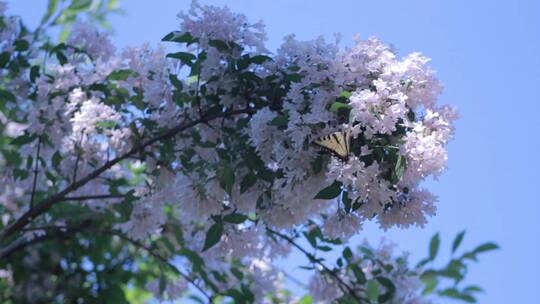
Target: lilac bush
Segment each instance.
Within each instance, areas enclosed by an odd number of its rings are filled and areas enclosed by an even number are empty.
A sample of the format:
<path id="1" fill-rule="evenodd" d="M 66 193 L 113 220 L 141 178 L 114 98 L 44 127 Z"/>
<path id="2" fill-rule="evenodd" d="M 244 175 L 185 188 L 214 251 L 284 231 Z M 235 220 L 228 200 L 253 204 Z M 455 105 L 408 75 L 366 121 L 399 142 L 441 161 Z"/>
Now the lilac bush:
<path id="1" fill-rule="evenodd" d="M 421 186 L 424 179 L 441 175 L 448 160 L 446 146 L 454 134 L 455 108 L 436 102 L 443 87 L 428 64 L 430 59 L 417 52 L 399 58 L 393 49 L 376 38 L 362 39 L 355 37 L 350 49 L 320 38 L 301 42 L 288 35 L 275 54 L 267 49 L 265 27 L 225 8 L 203 6 L 194 1 L 190 10 L 179 14 L 180 28 L 162 38 L 169 48 L 146 45 L 117 50 L 109 35 L 89 22 L 75 21 L 64 42 L 52 43 L 45 30 L 31 32 L 15 17 L 5 15 L 6 4 L 0 4 L 0 142 L 0 186 L 2 283 L 21 293 L 3 293 L 6 299 L 22 299 L 30 287 L 47 301 L 78 298 L 62 290 L 50 295 L 46 269 L 36 271 L 31 283 L 19 269 L 41 263 L 45 243 L 75 235 L 83 249 L 93 244 L 105 244 L 125 255 L 144 277 L 128 287 L 152 291 L 157 299 L 174 300 L 192 292 L 203 301 L 267 302 L 366 303 L 432 303 L 435 294 L 470 301 L 477 289 L 455 289 L 454 293 L 434 288 L 439 272 L 427 269 L 426 263 L 411 267 L 406 255 L 394 255 L 388 242 L 376 250 L 366 243 L 354 252 L 347 246 L 335 266 L 328 266 L 316 251 L 337 251 L 346 246 L 350 237 L 361 233 L 363 223 L 374 219 L 382 229 L 422 227 L 436 211 L 436 196 Z M 273 261 L 287 256 L 295 249 L 305 254 L 314 274 L 308 285 L 311 296 L 304 299 L 282 292 L 286 288 L 284 274 Z M 312 144 L 316 139 L 335 132 L 351 132 L 350 153 L 344 160 Z M 465 261 L 486 250 L 472 251 L 453 267 L 456 284 L 461 282 Z M 53 263 L 68 264 L 68 258 L 57 252 Z M 145 257 L 153 259 L 160 267 L 149 268 Z M 312 248 L 302 248 L 302 236 Z M 73 1 L 72 5 L 87 5 L 85 1 Z M 84 265 L 99 265 L 93 260 Z M 100 294 L 90 287 L 90 294 Z M 29 258 L 18 258 L 24 252 Z"/>

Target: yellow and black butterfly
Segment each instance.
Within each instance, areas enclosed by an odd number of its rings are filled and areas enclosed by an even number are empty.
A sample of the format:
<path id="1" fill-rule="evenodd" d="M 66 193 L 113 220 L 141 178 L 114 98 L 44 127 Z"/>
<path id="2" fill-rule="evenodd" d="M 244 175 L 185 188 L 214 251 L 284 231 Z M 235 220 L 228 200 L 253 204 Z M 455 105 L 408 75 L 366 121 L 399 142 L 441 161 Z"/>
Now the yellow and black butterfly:
<path id="1" fill-rule="evenodd" d="M 347 162 L 350 153 L 351 135 L 351 131 L 352 130 L 348 129 L 344 131 L 335 132 L 331 134 L 321 137 L 317 139 L 312 143 L 327 150 L 340 159 Z"/>

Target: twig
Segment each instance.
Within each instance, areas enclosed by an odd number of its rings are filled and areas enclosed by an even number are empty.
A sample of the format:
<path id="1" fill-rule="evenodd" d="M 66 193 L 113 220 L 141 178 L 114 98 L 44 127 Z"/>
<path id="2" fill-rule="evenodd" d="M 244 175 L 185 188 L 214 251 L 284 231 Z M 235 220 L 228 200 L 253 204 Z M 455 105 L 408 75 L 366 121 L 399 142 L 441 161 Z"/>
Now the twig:
<path id="1" fill-rule="evenodd" d="M 30 209 L 32 209 L 34 204 L 34 199 L 37 185 L 38 169 L 39 160 L 42 138 L 43 137 L 39 136 L 37 148 L 35 163 L 34 170 L 34 176 L 33 180 L 31 196 L 30 203 Z"/>
<path id="2" fill-rule="evenodd" d="M 307 290 L 308 288 L 308 287 L 305 283 L 301 282 L 301 281 L 284 270 L 282 269 L 280 269 L 280 272 L 288 279 L 300 287 Z"/>
<path id="3" fill-rule="evenodd" d="M 285 240 L 302 252 L 312 263 L 315 263 L 322 267 L 324 271 L 333 277 L 338 283 L 339 288 L 345 293 L 351 296 L 361 304 L 362 299 L 357 295 L 352 287 L 351 287 L 339 277 L 340 276 L 330 269 L 323 263 L 312 254 L 305 249 L 297 243 L 290 237 L 286 235 L 272 229 L 266 226 L 266 231 L 281 238 Z"/>
<path id="4" fill-rule="evenodd" d="M 65 197 L 64 196 L 63 201 L 80 201 L 97 199 L 101 199 L 118 198 L 124 198 L 127 196 L 123 195 L 117 195 L 107 194 L 103 194 L 101 195 L 97 195 L 77 196 L 73 196 Z"/>

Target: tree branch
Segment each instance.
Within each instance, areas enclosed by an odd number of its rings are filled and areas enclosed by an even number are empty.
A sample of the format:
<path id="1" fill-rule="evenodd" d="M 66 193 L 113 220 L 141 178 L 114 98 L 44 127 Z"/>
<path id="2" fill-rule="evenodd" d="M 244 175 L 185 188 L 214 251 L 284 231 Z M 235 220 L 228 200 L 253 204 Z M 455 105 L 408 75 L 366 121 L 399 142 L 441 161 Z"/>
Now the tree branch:
<path id="1" fill-rule="evenodd" d="M 266 231 L 281 238 L 285 240 L 295 247 L 305 255 L 311 262 L 316 264 L 322 267 L 324 271 L 333 277 L 337 282 L 339 287 L 345 294 L 349 294 L 351 296 L 360 303 L 362 302 L 362 298 L 358 296 L 352 287 L 351 287 L 345 282 L 342 279 L 339 275 L 330 269 L 323 263 L 312 254 L 305 249 L 297 243 L 296 243 L 294 239 L 286 235 L 272 229 L 266 226 Z"/>
<path id="2" fill-rule="evenodd" d="M 14 222 L 5 229 L 0 236 L 1 241 L 23 228 L 33 219 L 49 210 L 55 204 L 65 199 L 66 195 L 78 189 L 97 177 L 121 161 L 156 143 L 173 137 L 178 133 L 201 123 L 205 123 L 217 118 L 233 116 L 235 115 L 252 113 L 252 109 L 243 109 L 241 110 L 233 110 L 203 117 L 193 121 L 182 124 L 166 131 L 160 135 L 146 141 L 131 149 L 127 152 L 113 159 L 106 162 L 100 167 L 86 176 L 74 182 L 61 191 L 38 202 L 35 207 L 27 211 Z"/>

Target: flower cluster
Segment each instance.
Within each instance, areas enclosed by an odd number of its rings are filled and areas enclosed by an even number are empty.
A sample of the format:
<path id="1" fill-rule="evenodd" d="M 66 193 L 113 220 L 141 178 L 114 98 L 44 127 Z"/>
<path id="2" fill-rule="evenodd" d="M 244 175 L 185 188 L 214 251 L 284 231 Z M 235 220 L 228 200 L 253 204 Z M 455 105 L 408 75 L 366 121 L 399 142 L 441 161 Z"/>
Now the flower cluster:
<path id="1" fill-rule="evenodd" d="M 428 58 L 416 53 L 399 60 L 391 50 L 377 39 L 357 40 L 353 48 L 340 50 L 332 44 L 325 44 L 322 39 L 301 43 L 290 36 L 278 53 L 276 61 L 280 68 L 294 69 L 300 77 L 299 81 L 291 85 L 281 104 L 274 109 L 264 108 L 251 118 L 249 133 L 252 143 L 263 160 L 284 172 L 283 180 L 275 195 L 280 198 L 280 192 L 290 193 L 293 187 L 320 186 L 320 179 L 312 166 L 318 152 L 310 143 L 319 137 L 340 130 L 351 130 L 353 137 L 351 141 L 352 151 L 346 163 L 336 158 L 325 159 L 327 185 L 337 180 L 343 191 L 353 203 L 345 208 L 333 208 L 335 216 L 328 217 L 333 235 L 351 236 L 355 231 L 345 231 L 353 227 L 359 227 L 362 221 L 376 217 L 384 229 L 394 226 L 405 227 L 425 224 L 426 216 L 435 214 L 435 196 L 418 187 L 427 176 L 437 176 L 444 170 L 447 157 L 445 146 L 453 135 L 452 121 L 457 117 L 455 110 L 448 106 L 436 107 L 436 99 L 441 90 L 440 84 L 427 64 Z M 296 210 L 310 204 L 311 197 L 305 197 L 298 204 L 290 203 L 283 207 L 274 207 Z M 285 123 L 281 128 L 274 123 L 283 116 Z M 334 230 L 340 226 L 345 227 L 343 233 Z"/>

